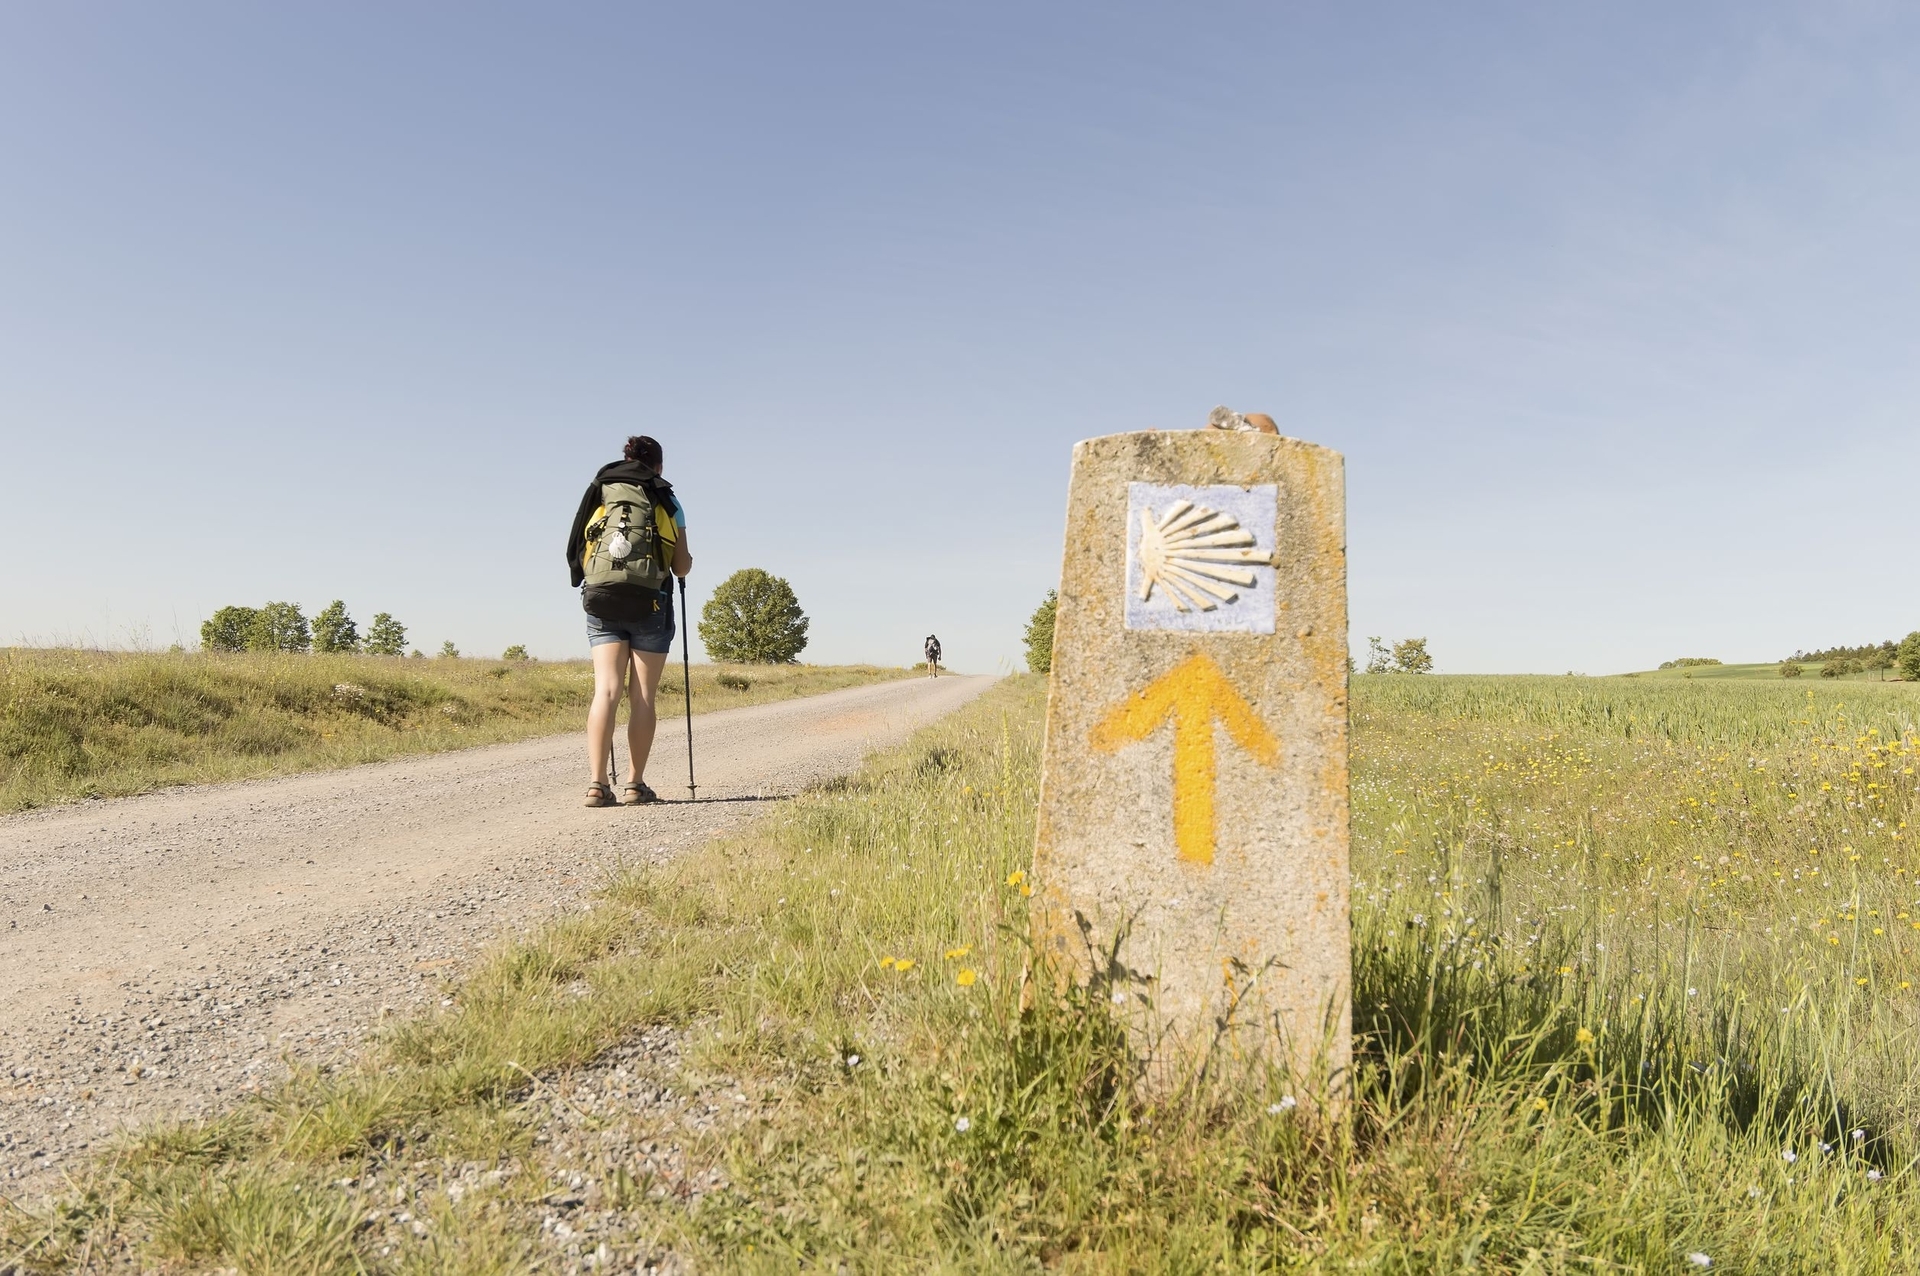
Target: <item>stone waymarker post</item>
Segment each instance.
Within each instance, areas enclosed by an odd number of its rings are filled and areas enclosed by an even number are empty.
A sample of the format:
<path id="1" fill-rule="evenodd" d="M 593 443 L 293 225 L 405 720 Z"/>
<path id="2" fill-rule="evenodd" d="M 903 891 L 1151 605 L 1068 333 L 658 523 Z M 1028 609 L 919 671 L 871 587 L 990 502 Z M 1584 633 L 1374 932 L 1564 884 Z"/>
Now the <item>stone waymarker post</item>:
<path id="1" fill-rule="evenodd" d="M 1273 1059 L 1326 1086 L 1344 1086 L 1349 1057 L 1347 670 L 1343 464 L 1338 453 L 1273 434 L 1212 429 L 1112 435 L 1075 446 L 1055 633 L 1035 868 L 1037 936 L 1065 965 L 1125 1006 L 1162 1072 L 1151 1084 L 1173 1084 L 1211 1050 L 1215 1071 L 1231 1060 Z"/>

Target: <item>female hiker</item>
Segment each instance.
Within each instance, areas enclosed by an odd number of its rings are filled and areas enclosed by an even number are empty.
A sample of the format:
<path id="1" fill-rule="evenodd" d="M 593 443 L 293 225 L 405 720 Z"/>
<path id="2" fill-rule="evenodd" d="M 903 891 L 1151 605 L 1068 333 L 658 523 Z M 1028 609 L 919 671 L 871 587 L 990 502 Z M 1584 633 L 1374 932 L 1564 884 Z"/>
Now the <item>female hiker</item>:
<path id="1" fill-rule="evenodd" d="M 585 797 L 589 808 L 615 805 L 608 758 L 623 684 L 630 685 L 632 701 L 628 727 L 630 769 L 619 800 L 631 806 L 659 800 L 643 778 L 656 728 L 655 695 L 676 633 L 672 588 L 674 576 L 685 577 L 690 570 L 683 506 L 662 477 L 663 449 L 653 437 L 637 436 L 627 439 L 623 459 L 602 467 L 586 490 L 569 532 L 566 553 L 573 586 L 581 587 L 596 684 L 588 718 L 587 747 L 591 779 Z"/>

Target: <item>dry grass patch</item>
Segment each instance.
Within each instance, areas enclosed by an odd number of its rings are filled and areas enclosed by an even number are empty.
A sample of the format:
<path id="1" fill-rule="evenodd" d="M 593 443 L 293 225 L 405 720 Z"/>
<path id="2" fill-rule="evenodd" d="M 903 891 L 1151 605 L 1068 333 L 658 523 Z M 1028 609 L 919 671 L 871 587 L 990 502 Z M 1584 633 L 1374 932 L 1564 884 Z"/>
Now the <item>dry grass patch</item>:
<path id="1" fill-rule="evenodd" d="M 172 785 L 281 775 L 582 729 L 593 678 L 588 663 L 395 658 L 351 655 L 221 654 L 134 654 L 62 650 L 0 649 L 0 813 L 90 798 L 130 795 Z M 692 667 L 694 710 L 700 712 L 777 700 L 903 677 L 907 671 L 866 666 L 738 666 L 705 664 Z M 671 666 L 662 684 L 663 697 L 682 697 L 681 671 Z"/>

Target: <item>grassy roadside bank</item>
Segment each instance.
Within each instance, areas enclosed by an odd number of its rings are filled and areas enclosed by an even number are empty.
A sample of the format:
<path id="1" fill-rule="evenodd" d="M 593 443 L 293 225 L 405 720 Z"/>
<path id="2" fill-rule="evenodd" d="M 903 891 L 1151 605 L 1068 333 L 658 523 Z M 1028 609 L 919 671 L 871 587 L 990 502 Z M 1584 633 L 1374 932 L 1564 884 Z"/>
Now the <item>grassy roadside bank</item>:
<path id="1" fill-rule="evenodd" d="M 34 649 L 0 649 L 0 813 L 95 797 L 123 796 L 179 784 L 245 779 L 340 767 L 405 755 L 508 741 L 580 729 L 593 680 L 586 661 L 561 663 L 330 655 L 136 654 Z M 692 667 L 694 709 L 698 712 L 778 700 L 905 676 L 906 671 L 866 666 L 738 666 L 705 664 Z M 681 670 L 673 664 L 663 678 L 663 695 L 682 696 Z"/>
<path id="2" fill-rule="evenodd" d="M 791 802 L 747 833 L 661 870 L 610 882 L 599 908 L 495 953 L 440 1015 L 402 1026 L 357 1067 L 297 1077 L 273 1098 L 130 1144 L 53 1213 L 8 1218 L 4 1245 L 27 1270 L 74 1271 L 82 1252 L 120 1264 L 314 1271 L 559 1271 L 682 1255 L 700 1270 L 1202 1271 L 1206 1270 L 1563 1271 L 1897 1272 L 1914 1268 L 1920 1224 L 1915 1036 L 1920 904 L 1912 845 L 1919 696 L 1753 686 L 1465 679 L 1364 679 L 1355 687 L 1355 1093 L 1350 1126 L 1317 1126 L 1275 1075 L 1200 1102 L 1147 1103 L 1128 1084 L 1140 1065 L 1099 1006 L 1071 996 L 1018 1009 L 1042 692 L 1038 679 L 1012 679 L 846 783 Z"/>

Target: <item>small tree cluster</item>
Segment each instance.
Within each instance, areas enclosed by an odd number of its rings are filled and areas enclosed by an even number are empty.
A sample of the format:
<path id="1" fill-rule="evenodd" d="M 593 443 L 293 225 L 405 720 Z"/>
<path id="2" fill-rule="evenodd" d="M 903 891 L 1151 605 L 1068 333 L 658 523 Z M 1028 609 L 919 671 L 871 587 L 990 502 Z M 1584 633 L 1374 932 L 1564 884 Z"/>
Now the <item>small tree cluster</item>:
<path id="1" fill-rule="evenodd" d="M 298 604 L 286 602 L 270 602 L 262 607 L 227 606 L 220 609 L 201 626 L 202 648 L 211 651 L 271 651 L 303 653 L 312 649 L 312 634 L 309 623 Z"/>
<path id="2" fill-rule="evenodd" d="M 1713 666 L 1722 665 L 1722 661 L 1715 658 L 1695 658 L 1689 657 L 1662 662 L 1658 667 L 1663 670 L 1668 669 Z"/>
<path id="3" fill-rule="evenodd" d="M 1779 676 L 1786 678 L 1793 678 L 1802 676 L 1804 671 L 1801 665 L 1794 661 L 1790 660 L 1782 662 L 1778 669 Z"/>
<path id="4" fill-rule="evenodd" d="M 1057 590 L 1050 590 L 1030 618 L 1024 636 L 1027 663 L 1031 672 L 1038 674 L 1050 673 L 1051 668 L 1055 620 L 1057 611 Z"/>
<path id="5" fill-rule="evenodd" d="M 1435 663 L 1427 648 L 1426 637 L 1407 638 L 1397 641 L 1389 650 L 1380 636 L 1368 636 L 1369 653 L 1365 671 L 1370 674 L 1431 674 Z"/>
<path id="6" fill-rule="evenodd" d="M 514 644 L 507 647 L 503 653 L 501 659 L 509 662 L 526 661 L 531 659 L 526 647 L 521 644 Z"/>
<path id="7" fill-rule="evenodd" d="M 806 645 L 809 622 L 788 582 L 759 568 L 747 568 L 736 572 L 721 583 L 703 609 L 697 631 L 711 658 L 726 662 L 779 664 L 794 662 Z"/>
<path id="8" fill-rule="evenodd" d="M 1796 651 L 1788 659 L 1797 663 L 1809 664 L 1833 661 L 1854 661 L 1862 669 L 1892 668 L 1897 658 L 1898 642 L 1891 639 L 1880 643 L 1855 646 L 1840 646 L 1812 651 Z"/>
<path id="9" fill-rule="evenodd" d="M 210 652 L 271 651 L 295 653 L 316 652 L 326 654 L 365 652 L 382 655 L 401 655 L 405 648 L 406 630 L 387 613 L 379 613 L 364 638 L 342 602 L 336 598 L 309 621 L 298 604 L 272 601 L 261 607 L 229 606 L 220 608 L 201 627 L 202 648 Z"/>

